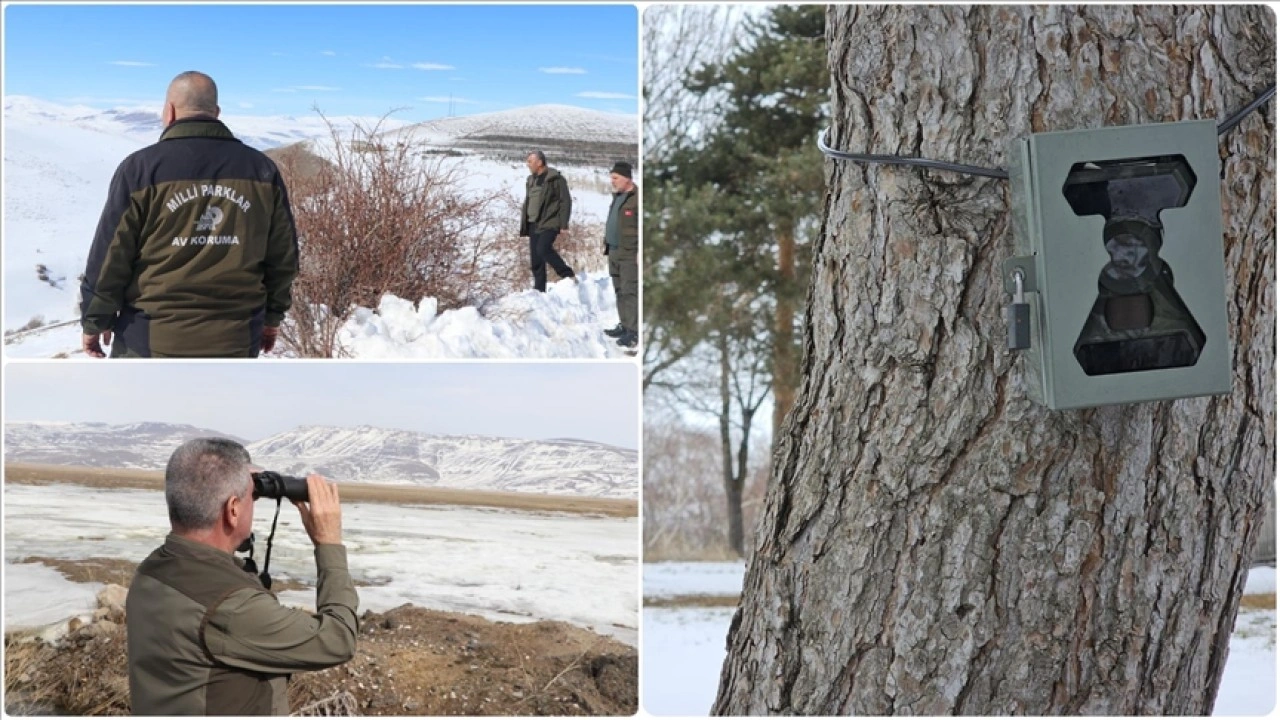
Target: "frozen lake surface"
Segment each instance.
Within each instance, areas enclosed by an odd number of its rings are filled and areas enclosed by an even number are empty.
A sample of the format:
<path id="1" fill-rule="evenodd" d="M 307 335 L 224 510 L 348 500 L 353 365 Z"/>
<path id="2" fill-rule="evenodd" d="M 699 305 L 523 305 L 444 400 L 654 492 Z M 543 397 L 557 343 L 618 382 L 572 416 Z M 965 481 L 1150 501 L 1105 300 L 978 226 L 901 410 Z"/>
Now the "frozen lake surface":
<path id="1" fill-rule="evenodd" d="M 405 603 L 433 609 L 474 614 L 501 621 L 560 620 L 637 644 L 638 520 L 449 506 L 400 506 L 360 503 L 343 505 L 343 528 L 352 574 L 359 585 L 360 610 L 384 611 Z M 40 625 L 93 611 L 96 587 L 68 582 L 60 574 L 41 566 L 14 563 L 31 555 L 70 559 L 109 557 L 139 562 L 162 542 L 169 529 L 163 495 L 157 491 L 101 489 L 69 485 L 6 485 L 4 489 L 5 577 L 5 627 Z M 312 547 L 294 507 L 283 505 L 271 560 L 271 576 L 315 581 Z M 261 564 L 275 504 L 260 499 L 255 506 L 256 559 Z M 314 601 L 314 590 L 282 592 L 282 601 L 309 607 Z"/>

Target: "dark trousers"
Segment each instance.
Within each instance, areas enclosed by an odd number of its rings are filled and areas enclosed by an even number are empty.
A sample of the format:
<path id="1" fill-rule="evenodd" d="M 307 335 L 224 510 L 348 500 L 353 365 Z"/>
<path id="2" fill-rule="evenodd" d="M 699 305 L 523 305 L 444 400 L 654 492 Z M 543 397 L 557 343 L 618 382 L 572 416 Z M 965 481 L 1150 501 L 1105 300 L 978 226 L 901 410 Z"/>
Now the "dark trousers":
<path id="1" fill-rule="evenodd" d="M 638 331 L 638 309 L 639 277 L 637 259 L 635 251 L 628 252 L 617 247 L 609 248 L 609 269 L 615 294 L 620 324 L 627 330 L 634 333 Z"/>
<path id="2" fill-rule="evenodd" d="M 531 268 L 534 280 L 534 289 L 545 293 L 547 278 L 547 265 L 551 266 L 560 277 L 565 278 L 573 277 L 574 273 L 555 250 L 553 244 L 559 232 L 555 229 L 538 231 L 531 222 L 529 228 Z"/>

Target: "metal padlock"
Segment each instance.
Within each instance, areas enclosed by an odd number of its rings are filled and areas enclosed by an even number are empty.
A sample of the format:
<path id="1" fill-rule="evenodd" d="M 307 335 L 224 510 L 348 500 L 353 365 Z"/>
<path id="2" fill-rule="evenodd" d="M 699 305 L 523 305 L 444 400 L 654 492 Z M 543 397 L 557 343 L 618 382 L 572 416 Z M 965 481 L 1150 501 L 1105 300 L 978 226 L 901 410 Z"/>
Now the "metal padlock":
<path id="1" fill-rule="evenodd" d="M 1009 306 L 1007 311 L 1008 333 L 1007 346 L 1009 350 L 1027 350 L 1031 347 L 1030 306 L 1025 300 L 1024 289 L 1024 274 L 1020 268 L 1013 271 L 1013 277 L 1015 288 L 1013 301 Z"/>

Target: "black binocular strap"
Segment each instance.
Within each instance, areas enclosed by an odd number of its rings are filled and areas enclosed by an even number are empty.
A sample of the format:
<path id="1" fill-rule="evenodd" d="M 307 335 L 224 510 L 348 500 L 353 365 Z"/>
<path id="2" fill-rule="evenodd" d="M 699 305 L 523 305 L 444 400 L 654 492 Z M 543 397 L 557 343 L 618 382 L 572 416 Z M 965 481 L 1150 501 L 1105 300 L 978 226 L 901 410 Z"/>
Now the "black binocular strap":
<path id="1" fill-rule="evenodd" d="M 269 573 L 269 566 L 274 537 L 275 533 L 282 501 L 283 497 L 277 497 L 277 505 L 270 533 L 268 537 L 267 546 L 264 558 L 263 569 L 259 576 L 265 588 L 270 590 L 272 582 Z"/>

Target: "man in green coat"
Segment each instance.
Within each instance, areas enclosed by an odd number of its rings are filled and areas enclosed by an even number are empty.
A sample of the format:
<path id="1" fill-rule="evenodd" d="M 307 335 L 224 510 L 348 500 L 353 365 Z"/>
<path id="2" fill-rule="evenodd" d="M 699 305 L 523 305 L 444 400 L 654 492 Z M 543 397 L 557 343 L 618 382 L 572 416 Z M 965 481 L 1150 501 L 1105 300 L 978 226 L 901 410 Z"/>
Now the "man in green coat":
<path id="1" fill-rule="evenodd" d="M 557 170 L 546 165 L 545 155 L 541 150 L 528 153 L 526 161 L 530 174 L 526 181 L 526 192 L 521 215 L 521 237 L 529 237 L 531 265 L 535 289 L 545 293 L 547 277 L 546 269 L 549 264 L 561 278 L 573 278 L 578 283 L 576 275 L 554 248 L 554 243 L 560 232 L 567 229 L 570 221 L 572 200 L 566 179 Z"/>
<path id="2" fill-rule="evenodd" d="M 616 338 L 619 346 L 632 351 L 638 346 L 638 306 L 639 284 L 638 261 L 639 229 L 639 191 L 632 179 L 632 169 L 630 164 L 619 160 L 610 171 L 610 180 L 614 193 L 605 228 L 605 252 L 609 258 L 609 269 L 614 289 L 620 322 L 614 328 L 604 331 L 606 335 Z"/>
<path id="3" fill-rule="evenodd" d="M 172 530 L 163 544 L 139 565 L 126 599 L 127 644 L 131 710 L 136 715 L 288 715 L 287 680 L 293 672 L 324 669 L 349 661 L 354 655 L 358 628 L 356 595 L 341 538 L 341 514 L 337 486 L 314 474 L 307 478 L 308 502 L 294 502 L 314 546 L 317 567 L 316 612 L 284 607 L 232 553 L 251 535 L 254 500 L 249 452 L 235 441 L 218 438 L 196 438 L 185 443 L 172 454 L 165 473 L 165 496 Z"/>
<path id="4" fill-rule="evenodd" d="M 166 127 L 159 142 L 130 155 L 118 167 L 91 247 L 81 285 L 82 348 L 89 357 L 104 357 L 103 344 L 111 345 L 111 357 L 254 357 L 273 348 L 282 319 L 291 304 L 291 286 L 298 270 L 297 238 L 286 187 L 275 164 L 261 152 L 243 145 L 218 119 L 217 88 L 210 76 L 192 71 L 179 74 L 169 86 L 161 117 Z"/>

